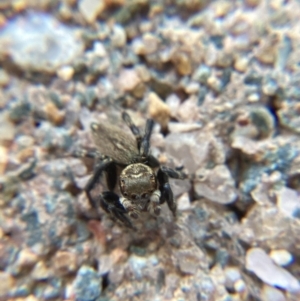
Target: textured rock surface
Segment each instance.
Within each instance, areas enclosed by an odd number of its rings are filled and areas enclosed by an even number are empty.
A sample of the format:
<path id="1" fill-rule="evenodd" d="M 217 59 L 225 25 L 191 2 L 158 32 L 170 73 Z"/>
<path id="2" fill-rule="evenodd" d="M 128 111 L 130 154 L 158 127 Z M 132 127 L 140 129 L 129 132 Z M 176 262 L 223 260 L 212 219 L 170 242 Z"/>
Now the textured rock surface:
<path id="1" fill-rule="evenodd" d="M 300 162 L 299 121 L 300 80 L 299 1 L 256 0 L 232 1 L 175 0 L 171 1 L 143 0 L 56 0 L 27 0 L 9 1 L 0 1 L 0 274 L 0 300 L 19 301 L 57 300 L 68 301 L 170 300 L 215 301 L 300 301 L 299 285 L 300 224 L 299 220 Z M 125 228 L 112 219 L 100 208 L 92 208 L 83 190 L 95 167 L 94 160 L 73 158 L 74 151 L 82 148 L 93 149 L 94 145 L 90 131 L 90 123 L 100 121 L 116 125 L 131 134 L 120 118 L 123 110 L 127 111 L 143 134 L 146 119 L 150 117 L 156 120 L 151 139 L 151 152 L 161 164 L 171 168 L 182 167 L 189 177 L 185 181 L 169 179 L 177 205 L 177 217 L 173 216 L 166 204 L 162 204 L 161 215 L 156 218 L 144 212 L 139 220 L 132 220 L 137 231 Z M 106 188 L 105 177 L 101 177 L 91 193 L 95 198 Z"/>

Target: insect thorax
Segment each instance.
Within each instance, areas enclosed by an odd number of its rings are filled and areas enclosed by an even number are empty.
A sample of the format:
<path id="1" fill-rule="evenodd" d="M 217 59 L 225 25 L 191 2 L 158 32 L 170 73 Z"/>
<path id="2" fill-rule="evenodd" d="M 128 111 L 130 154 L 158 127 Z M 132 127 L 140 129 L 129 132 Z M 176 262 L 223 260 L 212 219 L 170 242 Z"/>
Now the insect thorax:
<path id="1" fill-rule="evenodd" d="M 123 195 L 127 198 L 132 200 L 136 200 L 148 198 L 153 192 L 157 187 L 157 183 L 155 173 L 150 167 L 144 164 L 139 163 L 129 165 L 121 172 L 120 177 L 120 188 Z"/>

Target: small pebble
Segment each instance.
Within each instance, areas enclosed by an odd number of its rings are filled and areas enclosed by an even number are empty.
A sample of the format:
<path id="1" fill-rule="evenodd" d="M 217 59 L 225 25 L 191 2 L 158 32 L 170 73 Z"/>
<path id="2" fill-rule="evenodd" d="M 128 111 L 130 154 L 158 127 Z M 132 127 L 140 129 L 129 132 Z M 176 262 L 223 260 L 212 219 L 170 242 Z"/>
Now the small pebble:
<path id="1" fill-rule="evenodd" d="M 140 55 L 148 55 L 154 53 L 158 50 L 159 41 L 157 37 L 154 35 L 149 33 L 145 33 L 142 38 L 136 38 L 133 42 L 133 50 L 135 54 Z"/>
<path id="2" fill-rule="evenodd" d="M 22 148 L 33 147 L 35 142 L 35 140 L 32 136 L 26 135 L 21 135 L 17 137 L 16 137 L 15 141 L 16 141 L 19 147 Z"/>
<path id="3" fill-rule="evenodd" d="M 264 285 L 261 293 L 261 297 L 262 301 L 288 301 L 285 297 L 284 293 L 280 290 L 271 286 L 267 285 Z"/>
<path id="4" fill-rule="evenodd" d="M 300 293 L 300 285 L 297 279 L 290 273 L 286 270 L 281 267 L 276 265 L 264 250 L 259 248 L 252 248 L 247 251 L 246 258 L 246 269 L 252 272 L 265 283 L 270 285 L 276 287 L 295 293 Z"/>
<path id="5" fill-rule="evenodd" d="M 111 255 L 112 261 L 115 264 L 122 262 L 126 259 L 127 259 L 128 255 L 127 252 L 120 248 L 117 248 L 113 250 L 110 255 Z"/>
<path id="6" fill-rule="evenodd" d="M 19 161 L 23 163 L 27 161 L 30 158 L 34 157 L 35 151 L 36 150 L 32 147 L 27 147 L 29 148 L 25 148 L 18 152 L 16 156 Z"/>
<path id="7" fill-rule="evenodd" d="M 276 250 L 272 250 L 269 255 L 272 260 L 278 265 L 282 266 L 286 266 L 292 263 L 293 259 L 293 258 L 292 254 L 287 251 L 288 250 L 283 249 L 280 249 Z"/>
<path id="8" fill-rule="evenodd" d="M 0 28 L 0 38 L 7 39 L 7 47 L 0 47 L 0 53 L 4 52 L 9 55 L 18 67 L 27 71 L 35 71 L 49 73 L 55 73 L 60 66 L 67 65 L 75 60 L 78 56 L 82 54 L 83 48 L 83 43 L 78 37 L 73 29 L 61 23 L 50 15 L 35 11 L 30 11 L 15 18 L 9 21 L 3 29 Z M 97 0 L 95 2 L 100 2 Z"/>
<path id="9" fill-rule="evenodd" d="M 151 118 L 153 118 L 155 121 L 161 125 L 163 129 L 166 129 L 169 121 L 170 119 L 170 110 L 168 106 L 156 93 L 152 92 L 148 95 L 148 112 Z"/>
<path id="10" fill-rule="evenodd" d="M 107 52 L 105 48 L 104 44 L 98 41 L 95 41 L 93 45 L 93 50 L 92 54 L 97 56 L 103 58 L 107 56 Z"/>
<path id="11" fill-rule="evenodd" d="M 53 265 L 56 272 L 64 275 L 73 272 L 77 269 L 77 257 L 74 253 L 66 251 L 58 251 L 53 258 Z"/>
<path id="12" fill-rule="evenodd" d="M 126 44 L 127 38 L 126 33 L 122 26 L 115 24 L 113 27 L 112 32 L 110 36 L 111 42 L 114 47 L 121 48 L 125 46 Z"/>
<path id="13" fill-rule="evenodd" d="M 79 1 L 79 5 L 78 7 L 80 12 L 88 23 L 93 24 L 96 20 L 98 16 L 99 15 L 105 10 L 106 6 L 105 1 L 103 0 L 81 0 Z"/>
<path id="14" fill-rule="evenodd" d="M 100 296 L 102 288 L 101 286 L 102 282 L 102 279 L 93 268 L 83 265 L 79 270 L 73 283 L 73 288 L 75 296 L 75 300 L 78 301 L 94 301 Z"/>
<path id="15" fill-rule="evenodd" d="M 149 33 L 145 33 L 143 36 L 143 44 L 145 49 L 145 53 L 146 55 L 149 54 L 156 52 L 158 49 L 159 44 L 159 40 L 158 37 L 153 34 Z"/>
<path id="16" fill-rule="evenodd" d="M 36 264 L 38 260 L 38 256 L 29 249 L 27 248 L 24 249 L 19 252 L 16 263 L 14 264 L 20 268 L 30 267 Z"/>
<path id="17" fill-rule="evenodd" d="M 184 53 L 180 52 L 178 53 L 177 53 L 173 56 L 172 60 L 178 73 L 183 76 L 186 75 L 190 75 L 192 72 L 192 63 L 188 55 Z"/>
<path id="18" fill-rule="evenodd" d="M 57 73 L 58 77 L 59 77 L 65 81 L 70 81 L 73 77 L 75 71 L 73 67 L 69 66 L 64 66 L 59 69 L 58 69 Z"/>
<path id="19" fill-rule="evenodd" d="M 210 67 L 201 64 L 195 71 L 192 76 L 192 79 L 199 82 L 199 83 L 206 84 L 207 81 L 211 74 L 211 70 Z"/>
<path id="20" fill-rule="evenodd" d="M 206 139 L 201 136 L 201 132 L 195 131 L 196 132 L 184 133 L 172 133 L 167 136 L 165 140 L 166 149 L 166 153 L 170 156 L 178 160 L 188 171 L 191 174 L 195 173 L 198 168 L 203 165 L 207 162 L 209 150 L 210 148 L 208 139 Z"/>
<path id="21" fill-rule="evenodd" d="M 142 21 L 139 26 L 140 31 L 144 34 L 144 33 L 148 33 L 152 31 L 153 29 L 154 31 L 154 27 L 151 21 Z"/>
<path id="22" fill-rule="evenodd" d="M 226 267 L 224 271 L 225 275 L 225 283 L 226 287 L 230 288 L 232 289 L 237 281 L 241 279 L 241 275 L 239 269 L 235 267 Z"/>
<path id="23" fill-rule="evenodd" d="M 189 98 L 184 101 L 180 106 L 176 115 L 180 122 L 186 123 L 197 122 L 199 118 L 199 114 L 198 97 L 195 95 L 190 95 Z"/>
<path id="24" fill-rule="evenodd" d="M 129 257 L 128 261 L 129 265 L 132 270 L 132 271 L 134 274 L 135 279 L 139 280 L 142 279 L 144 270 L 146 268 L 147 264 L 147 258 L 135 255 L 136 254 L 133 254 Z"/>
<path id="25" fill-rule="evenodd" d="M 228 14 L 232 7 L 232 4 L 229 2 L 224 1 L 220 1 L 219 3 L 218 1 L 214 8 L 215 16 L 217 18 L 221 18 Z"/>
<path id="26" fill-rule="evenodd" d="M 175 117 L 178 110 L 180 106 L 181 102 L 180 98 L 175 94 L 170 94 L 166 99 L 166 103 L 169 107 L 170 109 L 171 115 Z"/>
<path id="27" fill-rule="evenodd" d="M 11 275 L 6 272 L 2 271 L 0 271 L 0 298 L 4 298 L 7 297 L 7 296 L 14 286 L 15 284 L 15 280 Z"/>
<path id="28" fill-rule="evenodd" d="M 242 72 L 242 73 L 246 71 L 249 65 L 249 59 L 245 57 L 239 57 L 235 60 L 234 65 L 234 67 L 237 71 Z"/>
<path id="29" fill-rule="evenodd" d="M 247 99 L 250 103 L 254 103 L 259 102 L 260 98 L 260 95 L 257 93 L 254 93 L 250 94 L 247 98 Z"/>
<path id="30" fill-rule="evenodd" d="M 137 55 L 145 55 L 146 53 L 146 49 L 144 44 L 141 38 L 136 38 L 132 43 L 132 48 L 133 52 Z"/>
<path id="31" fill-rule="evenodd" d="M 197 130 L 199 130 L 203 127 L 199 124 L 195 123 L 188 123 L 190 124 L 175 122 L 169 122 L 168 127 L 170 133 L 178 133 L 191 132 Z"/>
<path id="32" fill-rule="evenodd" d="M 168 160 L 167 156 L 165 154 L 161 154 L 158 158 L 158 159 L 161 165 L 162 164 L 166 164 Z"/>
<path id="33" fill-rule="evenodd" d="M 51 273 L 48 267 L 47 268 L 45 262 L 41 261 L 39 261 L 35 266 L 31 274 L 32 278 L 36 280 L 45 280 L 49 278 L 51 274 Z"/>
<path id="34" fill-rule="evenodd" d="M 207 80 L 207 83 L 210 88 L 214 91 L 216 92 L 220 92 L 222 88 L 222 86 L 221 82 L 218 78 L 214 76 L 210 76 Z"/>
<path id="35" fill-rule="evenodd" d="M 277 117 L 278 115 L 280 125 L 281 125 L 289 130 L 298 134 L 300 133 L 300 113 L 299 115 L 300 110 L 300 106 L 299 102 L 284 102 L 281 107 L 277 112 Z"/>
<path id="36" fill-rule="evenodd" d="M 14 11 L 19 12 L 24 11 L 22 10 L 26 9 L 27 5 L 25 0 L 14 0 L 12 4 L 12 6 L 14 10 Z"/>
<path id="37" fill-rule="evenodd" d="M 216 60 L 215 65 L 218 67 L 222 68 L 231 67 L 231 66 L 233 62 L 233 58 L 231 54 L 229 53 L 223 52 L 225 53 L 219 53 Z"/>
<path id="38" fill-rule="evenodd" d="M 190 198 L 187 192 L 183 194 L 178 198 L 177 203 L 177 209 L 180 211 L 184 211 L 190 209 L 191 205 L 190 202 Z"/>
<path id="39" fill-rule="evenodd" d="M 275 80 L 270 80 L 268 81 L 264 84 L 262 86 L 262 92 L 266 95 L 271 96 L 275 95 L 276 92 L 278 88 L 278 86 Z"/>
<path id="40" fill-rule="evenodd" d="M 241 293 L 245 291 L 246 289 L 246 283 L 241 279 L 237 280 L 234 284 L 234 290 L 239 293 Z"/>
<path id="41" fill-rule="evenodd" d="M 10 80 L 8 73 L 3 69 L 1 67 L 0 72 L 0 87 L 4 87 L 8 85 Z"/>
<path id="42" fill-rule="evenodd" d="M 256 48 L 256 53 L 255 55 L 258 60 L 262 63 L 264 64 L 268 64 L 272 65 L 275 61 L 277 56 L 278 37 L 274 34 L 273 36 L 269 36 L 264 39 L 261 40 L 259 45 L 257 49 Z"/>
<path id="43" fill-rule="evenodd" d="M 136 70 L 132 69 L 123 69 L 120 73 L 118 82 L 121 89 L 122 90 L 126 92 L 128 92 L 134 90 L 141 82 L 141 80 Z"/>
<path id="44" fill-rule="evenodd" d="M 276 191 L 277 205 L 280 211 L 281 211 L 287 216 L 291 218 L 294 218 L 295 214 L 300 210 L 300 198 L 299 193 L 295 190 L 286 187 L 282 187 L 277 193 Z"/>
<path id="45" fill-rule="evenodd" d="M 188 275 L 192 275 L 196 274 L 197 270 L 206 265 L 206 262 L 204 258 L 205 256 L 201 249 L 194 247 L 193 247 L 186 249 L 174 250 L 173 253 L 173 257 L 176 262 L 177 262 L 179 270 L 184 274 Z"/>
<path id="46" fill-rule="evenodd" d="M 3 175 L 6 169 L 7 164 L 8 162 L 8 149 L 5 147 L 0 145 L 0 176 Z"/>
<path id="47" fill-rule="evenodd" d="M 71 20 L 73 15 L 72 11 L 68 5 L 64 3 L 61 3 L 61 4 L 58 10 L 59 11 L 59 15 L 62 19 L 62 20 L 66 21 L 70 21 Z"/>
<path id="48" fill-rule="evenodd" d="M 152 19 L 153 18 L 158 15 L 162 14 L 164 10 L 163 4 L 159 4 L 159 3 L 157 4 L 153 3 L 150 8 L 149 17 L 150 18 Z"/>
<path id="49" fill-rule="evenodd" d="M 200 87 L 199 83 L 195 82 L 190 82 L 185 88 L 185 92 L 188 94 L 195 94 L 199 92 L 200 88 Z"/>
<path id="50" fill-rule="evenodd" d="M 65 112 L 63 111 L 58 110 L 54 103 L 52 102 L 48 102 L 45 106 L 45 110 L 47 117 L 52 123 L 56 125 L 60 125 L 63 123 L 65 116 Z"/>
<path id="51" fill-rule="evenodd" d="M 2 12 L 1 14 L 0 12 L 0 28 L 1 28 L 6 25 L 7 19 Z"/>
<path id="52" fill-rule="evenodd" d="M 218 165 L 212 169 L 206 169 L 208 170 L 201 169 L 196 172 L 195 185 L 195 191 L 199 196 L 203 196 L 211 201 L 216 202 L 222 204 L 229 204 L 235 201 L 237 197 L 237 192 L 235 187 L 235 183 L 229 170 L 225 165 Z"/>
<path id="53" fill-rule="evenodd" d="M 1 145 L 5 146 L 6 144 L 11 142 L 14 138 L 15 134 L 15 127 L 10 121 L 7 115 L 1 114 L 0 115 L 0 145 Z"/>
<path id="54" fill-rule="evenodd" d="M 98 272 L 100 276 L 102 276 L 108 273 L 113 268 L 113 264 L 111 256 L 108 254 L 102 254 L 98 261 Z"/>
<path id="55" fill-rule="evenodd" d="M 283 6 L 285 1 L 283 0 L 274 0 L 270 1 L 270 7 L 275 10 L 282 9 Z"/>

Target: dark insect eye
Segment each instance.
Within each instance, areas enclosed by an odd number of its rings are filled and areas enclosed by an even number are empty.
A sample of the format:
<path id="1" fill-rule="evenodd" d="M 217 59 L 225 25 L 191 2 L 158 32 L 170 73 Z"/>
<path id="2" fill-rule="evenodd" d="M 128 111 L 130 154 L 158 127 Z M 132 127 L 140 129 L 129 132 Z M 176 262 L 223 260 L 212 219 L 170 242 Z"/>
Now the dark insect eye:
<path id="1" fill-rule="evenodd" d="M 127 197 L 128 195 L 128 193 L 127 192 L 122 193 L 125 194 L 123 195 Z"/>

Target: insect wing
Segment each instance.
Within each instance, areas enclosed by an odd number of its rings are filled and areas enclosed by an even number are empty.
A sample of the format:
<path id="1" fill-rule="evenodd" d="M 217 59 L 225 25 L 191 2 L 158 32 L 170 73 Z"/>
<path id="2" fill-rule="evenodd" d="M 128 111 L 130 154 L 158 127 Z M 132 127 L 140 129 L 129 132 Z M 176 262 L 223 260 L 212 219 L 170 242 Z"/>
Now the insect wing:
<path id="1" fill-rule="evenodd" d="M 135 158 L 139 155 L 137 147 L 137 143 L 133 136 L 123 131 L 118 127 L 114 125 L 101 123 L 91 123 L 91 128 L 94 142 L 101 154 L 108 156 L 112 159 L 117 163 L 126 165 L 135 162 Z"/>

